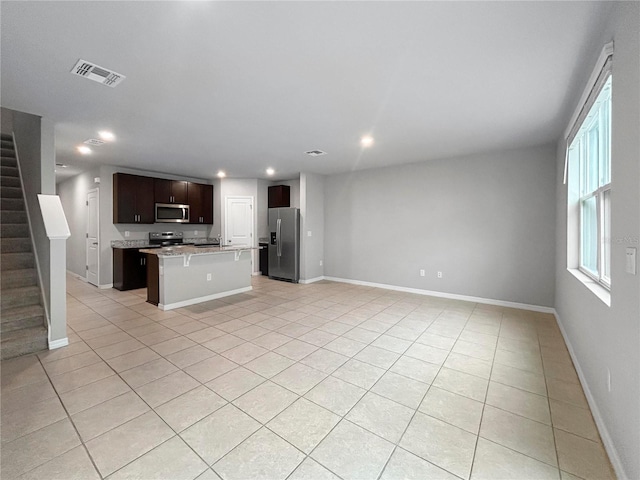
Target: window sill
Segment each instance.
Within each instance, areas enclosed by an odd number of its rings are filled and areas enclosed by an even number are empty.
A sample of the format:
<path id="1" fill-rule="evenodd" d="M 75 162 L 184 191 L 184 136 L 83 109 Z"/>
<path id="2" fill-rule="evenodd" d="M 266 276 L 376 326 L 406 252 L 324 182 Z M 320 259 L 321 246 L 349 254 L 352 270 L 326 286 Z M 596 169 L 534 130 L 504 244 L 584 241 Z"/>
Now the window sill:
<path id="1" fill-rule="evenodd" d="M 598 298 L 609 307 L 611 306 L 611 296 L 610 291 L 588 276 L 583 273 L 578 269 L 568 268 L 569 272 Z"/>

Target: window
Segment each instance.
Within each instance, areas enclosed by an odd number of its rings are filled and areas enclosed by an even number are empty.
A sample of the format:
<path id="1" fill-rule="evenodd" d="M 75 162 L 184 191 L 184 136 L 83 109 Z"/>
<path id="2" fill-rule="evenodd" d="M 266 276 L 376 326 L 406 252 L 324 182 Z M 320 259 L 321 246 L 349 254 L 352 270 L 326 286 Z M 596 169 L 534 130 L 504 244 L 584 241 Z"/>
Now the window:
<path id="1" fill-rule="evenodd" d="M 606 64 L 610 68 L 603 69 L 572 131 L 574 134 L 568 146 L 569 174 L 577 194 L 573 198 L 569 196 L 570 210 L 572 201 L 575 205 L 574 209 L 578 217 L 578 269 L 607 288 L 611 286 L 610 272 L 611 168 L 611 96 L 612 92 L 610 62 L 610 57 Z"/>

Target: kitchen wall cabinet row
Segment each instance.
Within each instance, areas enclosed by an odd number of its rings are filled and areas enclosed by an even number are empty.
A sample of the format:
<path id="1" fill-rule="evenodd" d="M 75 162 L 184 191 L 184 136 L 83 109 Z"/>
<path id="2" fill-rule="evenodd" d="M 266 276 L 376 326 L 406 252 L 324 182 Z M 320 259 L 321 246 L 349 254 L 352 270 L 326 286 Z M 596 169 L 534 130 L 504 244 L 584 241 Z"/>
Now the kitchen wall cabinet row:
<path id="1" fill-rule="evenodd" d="M 152 224 L 155 220 L 155 203 L 162 203 L 186 204 L 190 206 L 190 224 L 213 224 L 213 185 L 176 180 L 171 180 L 120 173 L 114 173 L 113 178 L 113 223 L 143 223 Z"/>

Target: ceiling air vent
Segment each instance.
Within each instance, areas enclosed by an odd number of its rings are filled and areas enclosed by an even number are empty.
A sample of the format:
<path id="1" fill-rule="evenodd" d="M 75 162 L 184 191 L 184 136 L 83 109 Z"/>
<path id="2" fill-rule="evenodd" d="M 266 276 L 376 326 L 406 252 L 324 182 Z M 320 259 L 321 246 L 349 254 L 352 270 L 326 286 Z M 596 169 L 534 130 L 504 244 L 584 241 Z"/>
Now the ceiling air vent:
<path id="1" fill-rule="evenodd" d="M 70 72 L 76 75 L 81 76 L 108 86 L 113 88 L 126 78 L 125 76 L 80 59 Z"/>
<path id="2" fill-rule="evenodd" d="M 323 151 L 317 150 L 309 150 L 311 151 L 306 151 L 305 154 L 315 157 L 318 156 L 326 155 L 328 153 Z"/>
<path id="3" fill-rule="evenodd" d="M 90 138 L 90 139 L 85 140 L 83 143 L 88 145 L 95 146 L 100 146 L 107 142 L 97 139 Z"/>

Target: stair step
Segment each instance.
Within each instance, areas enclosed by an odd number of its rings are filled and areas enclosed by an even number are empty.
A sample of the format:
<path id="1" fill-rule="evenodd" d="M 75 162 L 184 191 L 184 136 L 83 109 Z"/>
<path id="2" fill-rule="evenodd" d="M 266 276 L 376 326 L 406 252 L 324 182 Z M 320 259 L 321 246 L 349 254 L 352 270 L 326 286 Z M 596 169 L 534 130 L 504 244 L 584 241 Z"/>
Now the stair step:
<path id="1" fill-rule="evenodd" d="M 28 287 L 23 287 L 7 289 L 3 289 L 0 301 L 0 305 L 3 311 L 6 309 L 25 306 L 36 305 L 40 305 L 40 289 L 36 286 L 30 286 Z"/>
<path id="2" fill-rule="evenodd" d="M 22 199 L 22 190 L 20 187 L 10 186 L 2 186 L 0 189 L 0 197 L 3 198 Z"/>
<path id="3" fill-rule="evenodd" d="M 0 319 L 0 332 L 3 334 L 7 332 L 13 331 L 21 329 L 40 326 L 44 326 L 44 308 L 40 305 L 29 305 L 31 306 L 3 309 L 1 318 Z"/>
<path id="4" fill-rule="evenodd" d="M 3 360 L 23 355 L 40 351 L 47 349 L 47 330 L 44 326 L 21 329 L 3 334 L 0 345 L 0 358 Z"/>
<path id="5" fill-rule="evenodd" d="M 21 184 L 20 179 L 17 173 L 17 168 L 7 167 L 0 167 L 2 171 L 0 174 L 0 187 L 15 187 L 21 189 Z M 15 170 L 16 175 L 5 174 L 5 170 Z"/>
<path id="6" fill-rule="evenodd" d="M 5 165 L 0 166 L 0 174 L 4 179 L 4 177 L 13 178 L 18 178 L 19 181 L 19 171 L 17 167 L 17 163 L 16 162 L 15 166 L 3 166 Z"/>
<path id="7" fill-rule="evenodd" d="M 5 167 L 12 167 L 17 168 L 17 162 L 16 158 L 10 157 L 6 157 L 2 156 L 1 158 L 0 156 L 0 166 Z"/>
<path id="8" fill-rule="evenodd" d="M 2 132 L 0 132 L 0 139 L 3 140 L 8 141 L 12 141 L 12 135 L 8 133 Z"/>
<path id="9" fill-rule="evenodd" d="M 15 238 L 3 238 L 0 244 L 0 253 L 11 253 L 30 252 L 32 247 L 31 240 L 29 237 L 17 237 Z"/>
<path id="10" fill-rule="evenodd" d="M 11 224 L 7 223 L 3 223 L 0 227 L 0 237 L 5 238 L 21 238 L 30 236 L 29 227 L 27 223 Z"/>
<path id="11" fill-rule="evenodd" d="M 25 206 L 24 199 L 10 198 L 0 198 L 0 210 L 24 210 Z"/>
<path id="12" fill-rule="evenodd" d="M 0 155 L 4 157 L 15 158 L 15 152 L 13 148 L 0 148 Z"/>
<path id="13" fill-rule="evenodd" d="M 3 271 L 0 276 L 0 287 L 2 290 L 30 286 L 36 286 L 38 279 L 35 268 L 26 268 L 24 269 L 19 269 L 15 270 Z"/>
<path id="14" fill-rule="evenodd" d="M 14 148 L 13 143 L 13 141 L 11 137 L 5 139 L 4 137 L 0 139 L 0 148 L 8 149 L 12 149 Z"/>
<path id="15" fill-rule="evenodd" d="M 0 253 L 0 259 L 1 263 L 0 267 L 3 272 L 34 268 L 35 265 L 33 252 L 22 252 L 20 253 Z"/>
<path id="16" fill-rule="evenodd" d="M 26 211 L 22 210 L 1 210 L 1 219 L 3 223 L 12 224 L 18 224 L 27 223 L 28 219 L 27 218 Z"/>

